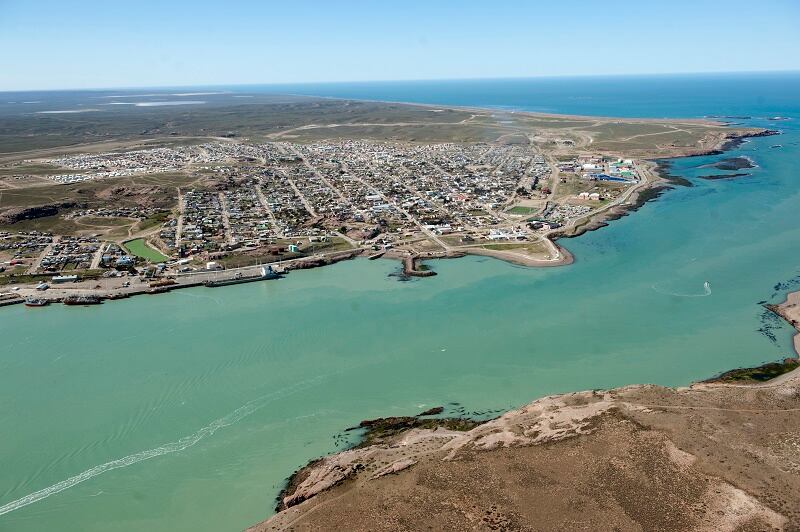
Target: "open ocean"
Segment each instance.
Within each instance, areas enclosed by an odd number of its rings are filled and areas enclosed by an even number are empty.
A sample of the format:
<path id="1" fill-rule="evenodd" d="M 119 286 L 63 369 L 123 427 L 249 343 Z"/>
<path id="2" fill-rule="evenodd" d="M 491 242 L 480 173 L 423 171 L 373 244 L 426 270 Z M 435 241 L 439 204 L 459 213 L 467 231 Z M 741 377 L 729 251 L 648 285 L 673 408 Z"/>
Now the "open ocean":
<path id="1" fill-rule="evenodd" d="M 231 96 L 270 92 L 612 116 L 672 117 L 733 116 L 736 123 L 782 130 L 781 136 L 754 139 L 723 156 L 675 159 L 672 172 L 688 178 L 695 187 L 677 187 L 606 228 L 561 242 L 577 257 L 573 266 L 530 270 L 491 259 L 474 257 L 430 263 L 439 276 L 402 283 L 387 275 L 400 267 L 395 262 L 355 260 L 320 269 L 293 272 L 286 279 L 210 290 L 201 288 L 107 303 L 99 307 L 30 309 L 18 306 L 0 310 L 0 531 L 124 531 L 239 530 L 270 515 L 284 478 L 308 460 L 341 449 L 354 434 L 342 431 L 366 418 L 413 414 L 437 404 L 485 418 L 548 394 L 637 383 L 683 385 L 741 365 L 753 365 L 791 355 L 791 329 L 759 303 L 780 301 L 788 290 L 800 288 L 800 74 L 765 74 L 339 84 L 229 88 Z M 758 165 L 744 178 L 711 181 L 696 179 L 705 163 L 744 154 Z M 37 109 L 59 109 L 59 93 L 20 95 L 39 102 Z"/>

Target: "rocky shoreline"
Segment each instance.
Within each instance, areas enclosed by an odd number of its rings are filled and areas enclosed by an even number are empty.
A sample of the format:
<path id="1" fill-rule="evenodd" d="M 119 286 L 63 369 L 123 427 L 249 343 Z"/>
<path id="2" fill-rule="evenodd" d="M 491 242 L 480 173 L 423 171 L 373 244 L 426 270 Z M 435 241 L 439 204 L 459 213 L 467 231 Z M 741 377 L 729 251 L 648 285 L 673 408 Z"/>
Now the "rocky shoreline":
<path id="1" fill-rule="evenodd" d="M 782 131 L 771 129 L 764 129 L 760 131 L 738 134 L 729 134 L 719 148 L 704 154 L 705 155 L 717 155 L 736 148 L 750 138 L 755 138 L 780 135 Z"/>
<path id="2" fill-rule="evenodd" d="M 333 466 L 323 457 L 311 461 L 305 466 L 292 473 L 286 480 L 286 484 L 277 497 L 275 511 L 280 512 L 297 505 L 313 497 L 346 481 L 363 469 L 361 463 L 342 464 L 337 460 Z M 425 412 L 414 416 L 388 417 L 362 421 L 359 425 L 346 429 L 346 431 L 363 430 L 360 441 L 344 454 L 350 451 L 368 448 L 372 446 L 389 444 L 407 431 L 414 430 L 436 430 L 440 429 L 464 432 L 474 428 L 483 422 L 460 417 L 426 418 L 425 415 L 436 415 Z M 401 468 L 397 463 L 387 470 L 377 472 L 375 478 L 396 472 L 411 466 L 413 462 L 403 462 Z M 440 413 L 444 407 L 438 407 L 434 410 Z"/>
<path id="3" fill-rule="evenodd" d="M 621 218 L 633 213 L 639 209 L 645 204 L 658 198 L 673 187 L 666 185 L 656 185 L 650 187 L 644 188 L 635 194 L 633 200 L 627 204 L 615 206 L 598 216 L 590 218 L 586 223 L 582 224 L 571 231 L 560 233 L 555 233 L 552 239 L 557 240 L 563 238 L 574 238 L 582 235 L 588 232 L 597 230 L 608 226 L 610 222 Z"/>
<path id="4" fill-rule="evenodd" d="M 777 305 L 765 305 L 765 307 L 788 322 L 798 332 L 793 336 L 793 341 L 795 352 L 800 354 L 800 291 L 796 291 L 787 294 L 785 301 Z"/>
<path id="5" fill-rule="evenodd" d="M 524 528 L 539 519 L 564 519 L 557 528 L 586 519 L 590 523 L 619 522 L 621 529 L 641 528 L 654 529 L 671 512 L 681 508 L 687 521 L 681 529 L 702 529 L 714 522 L 724 529 L 780 529 L 800 525 L 800 477 L 791 472 L 800 466 L 790 447 L 767 447 L 763 439 L 778 434 L 780 441 L 790 442 L 800 420 L 790 413 L 800 408 L 800 373 L 787 373 L 781 382 L 762 381 L 752 367 L 749 375 L 730 380 L 725 377 L 675 390 L 659 386 L 638 385 L 603 391 L 589 391 L 546 397 L 489 421 L 476 421 L 415 416 L 362 421 L 366 439 L 357 447 L 312 461 L 291 476 L 280 496 L 276 515 L 248 530 L 315 530 L 328 527 L 356 530 L 397 530 L 383 519 L 387 512 L 407 519 L 416 526 L 455 528 L 487 525 L 486 517 L 500 513 L 510 529 Z M 542 503 L 549 489 L 572 501 L 585 500 L 580 491 L 599 482 L 605 494 L 595 493 L 589 497 L 606 501 L 599 509 L 590 505 L 578 516 L 573 508 L 563 508 L 563 515 Z M 643 515 L 630 516 L 624 496 L 651 505 Z M 489 502 L 474 481 L 494 485 L 500 495 Z M 520 483 L 516 472 L 521 467 L 547 482 Z M 603 480 L 608 466 L 618 460 L 620 481 Z M 560 475 L 570 462 L 588 465 L 574 477 Z M 431 476 L 437 479 L 433 491 L 427 485 Z M 623 496 L 627 489 L 639 489 L 644 491 Z M 448 514 L 444 523 L 436 508 Z M 550 472 L 550 463 L 560 464 L 556 471 Z M 756 452 L 758 468 L 751 468 Z M 759 367 L 766 372 L 772 363 Z M 687 485 L 698 487 L 686 493 Z M 625 449 L 617 458 L 616 448 Z"/>
<path id="6" fill-rule="evenodd" d="M 633 195 L 631 201 L 613 207 L 601 213 L 589 217 L 586 222 L 573 228 L 554 232 L 552 236 L 554 241 L 561 238 L 572 238 L 580 236 L 585 233 L 608 226 L 609 222 L 619 219 L 640 209 L 645 203 L 655 200 L 674 186 L 685 186 L 690 187 L 694 185 L 687 179 L 670 173 L 671 165 L 669 160 L 657 158 L 653 158 L 648 161 L 653 165 L 653 172 L 657 178 L 647 186 L 643 187 Z M 779 130 L 765 129 L 741 133 L 726 133 L 711 149 L 690 151 L 679 157 L 670 157 L 670 159 L 716 155 L 720 155 L 739 146 L 748 139 L 782 134 Z M 715 176 L 699 176 L 705 179 L 714 179 L 731 178 L 747 174 L 730 174 Z"/>
<path id="7" fill-rule="evenodd" d="M 800 358 L 792 357 L 750 368 L 738 368 L 685 388 L 674 389 L 651 385 L 636 385 L 605 391 L 589 391 L 546 397 L 487 421 L 448 415 L 442 406 L 415 415 L 366 420 L 348 430 L 363 430 L 361 441 L 346 451 L 316 459 L 292 473 L 277 499 L 276 515 L 248 530 L 318 529 L 320 524 L 338 521 L 352 530 L 392 529 L 375 520 L 390 506 L 397 512 L 414 513 L 406 504 L 409 488 L 425 501 L 422 505 L 432 511 L 455 490 L 461 493 L 459 501 L 472 501 L 453 516 L 475 525 L 471 509 L 481 504 L 480 489 L 474 486 L 464 491 L 460 482 L 509 482 L 509 473 L 497 475 L 490 465 L 499 462 L 508 467 L 509 454 L 551 454 L 563 462 L 597 458 L 619 442 L 614 440 L 623 432 L 625 445 L 632 445 L 649 458 L 642 463 L 638 475 L 653 475 L 653 459 L 662 469 L 660 483 L 672 476 L 703 487 L 690 496 L 677 484 L 668 489 L 658 488 L 658 496 L 670 499 L 662 511 L 669 513 L 682 504 L 693 527 L 703 529 L 712 524 L 728 524 L 722 529 L 794 529 L 800 526 L 800 469 L 800 460 L 792 450 L 800 420 L 794 413 L 800 409 Z M 791 293 L 781 305 L 766 305 L 796 328 L 795 347 L 800 350 L 800 291 Z M 426 499 L 420 488 L 420 477 L 437 470 L 441 478 L 436 500 Z M 595 439 L 606 440 L 600 450 L 590 446 L 587 456 L 574 454 L 575 443 Z M 518 505 L 502 512 L 521 528 L 531 516 L 520 515 Z M 635 519 L 638 528 L 652 528 L 664 516 L 648 515 Z M 606 509 L 585 515 L 591 520 L 610 519 Z M 571 498 L 579 487 L 562 479 L 562 488 Z M 522 493 L 512 488 L 505 496 L 529 497 L 528 487 Z M 465 474 L 454 462 L 479 465 Z M 433 514 L 424 513 L 413 518 L 435 523 Z M 541 461 L 531 461 L 527 467 L 547 469 Z M 485 516 L 478 512 L 479 523 L 486 524 Z M 646 489 L 652 489 L 654 479 L 649 480 Z M 616 502 L 627 517 L 624 504 Z M 487 513 L 494 515 L 497 503 Z M 754 458 L 760 467 L 753 471 Z"/>
<path id="8" fill-rule="evenodd" d="M 720 180 L 731 179 L 739 177 L 746 177 L 752 174 L 745 172 L 735 172 L 737 173 L 725 174 L 716 174 L 700 175 L 696 178 L 707 180 Z"/>

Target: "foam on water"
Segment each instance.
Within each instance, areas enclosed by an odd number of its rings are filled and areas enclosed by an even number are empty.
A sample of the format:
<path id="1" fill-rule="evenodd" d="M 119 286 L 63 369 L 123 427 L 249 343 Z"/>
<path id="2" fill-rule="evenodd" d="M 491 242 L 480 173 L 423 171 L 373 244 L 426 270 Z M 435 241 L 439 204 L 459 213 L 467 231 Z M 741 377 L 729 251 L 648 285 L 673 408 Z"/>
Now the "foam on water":
<path id="1" fill-rule="evenodd" d="M 9 513 L 39 501 L 70 488 L 92 478 L 112 470 L 130 466 L 143 461 L 184 450 L 196 444 L 204 438 L 211 436 L 218 430 L 236 423 L 244 418 L 277 399 L 305 389 L 323 380 L 326 376 L 318 376 L 250 401 L 228 414 L 215 420 L 191 434 L 172 442 L 98 465 L 57 483 L 10 502 L 0 507 L 0 516 Z"/>
<path id="2" fill-rule="evenodd" d="M 706 297 L 712 295 L 711 287 L 710 283 L 707 281 L 703 283 L 703 293 L 686 293 L 676 292 L 664 290 L 658 286 L 662 283 L 656 283 L 651 286 L 652 289 L 658 293 L 671 296 L 678 297 Z"/>

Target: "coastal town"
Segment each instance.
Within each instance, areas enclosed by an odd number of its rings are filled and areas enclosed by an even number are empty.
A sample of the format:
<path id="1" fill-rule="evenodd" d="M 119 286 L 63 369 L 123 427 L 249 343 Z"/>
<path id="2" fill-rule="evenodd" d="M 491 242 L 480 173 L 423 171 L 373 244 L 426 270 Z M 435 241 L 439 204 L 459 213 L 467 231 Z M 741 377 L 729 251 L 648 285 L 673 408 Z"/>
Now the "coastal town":
<path id="1" fill-rule="evenodd" d="M 196 177 L 195 186 L 177 187 L 177 203 L 168 211 L 145 204 L 89 206 L 67 210 L 62 218 L 79 224 L 83 221 L 125 221 L 139 229 L 144 221 L 159 221 L 128 239 L 110 239 L 89 229 L 70 234 L 42 231 L 5 231 L 0 234 L 0 276 L 5 282 L 0 304 L 27 300 L 42 304 L 82 290 L 105 296 L 171 289 L 210 280 L 208 276 L 257 279 L 262 264 L 280 264 L 283 271 L 328 259 L 334 261 L 359 255 L 402 259 L 405 274 L 425 276 L 434 273 L 418 266 L 418 260 L 475 254 L 488 255 L 529 266 L 564 264 L 571 257 L 553 242 L 553 237 L 600 211 L 624 203 L 639 186 L 648 182 L 648 174 L 635 160 L 591 154 L 547 156 L 530 145 L 436 143 L 424 144 L 340 140 L 310 143 L 270 142 L 260 144 L 224 141 L 166 148 L 69 155 L 35 161 L 65 171 L 46 176 L 57 183 L 108 181 L 124 176 L 177 172 Z M 131 286 L 129 276 L 140 279 Z"/>
<path id="2" fill-rule="evenodd" d="M 142 532 L 463 532 L 800 532 L 800 55 L 800 0 L 635 2 L 340 1 L 270 2 L 135 2 L 0 0 L 0 303 L 0 532 Z"/>

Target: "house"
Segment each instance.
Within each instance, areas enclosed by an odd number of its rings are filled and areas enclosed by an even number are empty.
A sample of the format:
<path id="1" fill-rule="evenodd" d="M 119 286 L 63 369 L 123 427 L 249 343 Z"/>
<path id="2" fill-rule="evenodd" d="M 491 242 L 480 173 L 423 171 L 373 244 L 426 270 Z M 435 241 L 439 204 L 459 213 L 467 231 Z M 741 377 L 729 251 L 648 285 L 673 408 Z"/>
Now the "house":
<path id="1" fill-rule="evenodd" d="M 134 266 L 135 261 L 133 257 L 124 255 L 116 259 L 115 264 L 117 267 L 121 267 L 125 268 L 129 267 Z"/>

